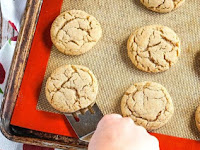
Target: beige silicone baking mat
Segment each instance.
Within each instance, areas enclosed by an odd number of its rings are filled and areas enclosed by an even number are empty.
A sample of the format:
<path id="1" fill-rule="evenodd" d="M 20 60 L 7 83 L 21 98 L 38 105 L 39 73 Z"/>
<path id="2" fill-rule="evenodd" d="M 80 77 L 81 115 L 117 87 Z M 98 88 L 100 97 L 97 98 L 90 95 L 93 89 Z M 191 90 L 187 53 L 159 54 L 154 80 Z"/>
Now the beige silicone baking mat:
<path id="1" fill-rule="evenodd" d="M 200 135 L 195 127 L 194 112 L 200 101 L 200 10 L 200 0 L 186 0 L 184 5 L 172 13 L 164 14 L 155 13 L 148 10 L 140 4 L 139 0 L 64 0 L 62 8 L 62 11 L 73 9 L 78 9 L 83 10 L 96 17 L 102 25 L 103 31 L 103 36 L 96 46 L 89 52 L 80 56 L 67 56 L 60 53 L 53 45 L 51 52 L 38 104 L 37 109 L 45 111 L 55 112 L 46 100 L 44 91 L 46 80 L 55 69 L 65 64 L 75 64 L 84 65 L 90 68 L 94 73 L 98 79 L 99 83 L 99 93 L 97 99 L 97 103 L 104 114 L 111 113 L 120 113 L 120 101 L 127 88 L 134 82 L 147 81 L 154 81 L 160 83 L 167 88 L 174 102 L 175 110 L 173 118 L 163 127 L 155 132 L 174 136 L 192 139 L 200 139 Z M 182 42 L 182 49 L 181 56 L 177 64 L 167 71 L 163 73 L 153 74 L 142 72 L 134 67 L 127 55 L 126 43 L 128 38 L 132 31 L 142 26 L 149 25 L 151 24 L 160 24 L 165 25 L 173 29 L 179 36 Z"/>

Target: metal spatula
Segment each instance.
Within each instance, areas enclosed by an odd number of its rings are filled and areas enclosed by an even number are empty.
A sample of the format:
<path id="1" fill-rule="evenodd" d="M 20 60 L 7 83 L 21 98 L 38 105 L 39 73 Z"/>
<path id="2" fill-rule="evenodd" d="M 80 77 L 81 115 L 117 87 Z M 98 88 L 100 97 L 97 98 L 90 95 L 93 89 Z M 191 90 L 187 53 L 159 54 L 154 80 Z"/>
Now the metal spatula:
<path id="1" fill-rule="evenodd" d="M 94 104 L 91 108 L 91 106 L 88 107 L 88 110 L 80 110 L 80 113 L 73 113 L 72 115 L 66 114 L 65 115 L 68 120 L 70 123 L 76 134 L 79 138 L 80 139 L 82 139 L 88 135 L 89 135 L 94 132 L 96 128 L 98 123 L 101 119 L 103 116 L 102 112 L 101 111 L 97 105 L 98 104 Z"/>

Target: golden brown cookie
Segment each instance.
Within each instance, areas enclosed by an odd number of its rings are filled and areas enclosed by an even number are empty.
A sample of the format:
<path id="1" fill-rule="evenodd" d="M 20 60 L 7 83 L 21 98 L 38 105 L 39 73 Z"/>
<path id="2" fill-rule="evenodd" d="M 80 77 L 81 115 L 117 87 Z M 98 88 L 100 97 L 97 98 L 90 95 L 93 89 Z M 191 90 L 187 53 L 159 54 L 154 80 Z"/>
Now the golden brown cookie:
<path id="1" fill-rule="evenodd" d="M 140 0 L 143 5 L 149 9 L 156 12 L 162 13 L 166 13 L 170 12 L 174 10 L 180 6 L 186 1 L 184 0 Z"/>
<path id="2" fill-rule="evenodd" d="M 181 51 L 180 46 L 180 41 L 178 37 L 174 31 L 169 28 L 165 26 L 159 25 L 150 25 L 152 26 L 148 26 L 142 27 L 133 32 L 130 36 L 127 43 L 128 55 L 131 60 L 135 66 L 139 69 L 143 71 L 156 73 L 158 72 L 162 72 L 167 70 L 173 65 L 177 62 L 179 56 Z"/>
<path id="3" fill-rule="evenodd" d="M 174 109 L 171 97 L 170 96 L 166 89 L 161 85 L 157 83 L 153 82 L 139 82 L 141 83 L 136 83 L 131 86 L 125 93 L 125 94 L 122 99 L 121 103 L 121 107 L 122 115 L 125 117 L 131 117 L 136 124 L 142 126 L 148 130 L 149 131 L 157 129 L 161 127 L 167 123 L 170 119 L 174 113 Z"/>
<path id="4" fill-rule="evenodd" d="M 46 97 L 49 103 L 57 110 L 61 112 L 68 113 L 72 113 L 88 107 L 89 106 L 94 104 L 97 95 L 98 89 L 98 85 L 97 80 L 93 73 L 86 67 L 77 65 L 64 65 L 66 66 L 62 66 L 55 70 L 47 80 L 45 92 L 46 92 Z"/>
<path id="5" fill-rule="evenodd" d="M 196 111 L 195 116 L 196 125 L 199 131 L 200 131 L 200 106 L 199 106 Z"/>
<path id="6" fill-rule="evenodd" d="M 79 55 L 84 53 L 88 51 L 98 42 L 102 35 L 102 30 L 100 24 L 96 19 L 96 18 L 90 15 L 83 11 L 79 10 L 70 10 L 65 12 L 64 12 L 57 17 L 53 23 L 51 29 L 51 39 L 53 43 L 59 51 L 67 55 Z"/>

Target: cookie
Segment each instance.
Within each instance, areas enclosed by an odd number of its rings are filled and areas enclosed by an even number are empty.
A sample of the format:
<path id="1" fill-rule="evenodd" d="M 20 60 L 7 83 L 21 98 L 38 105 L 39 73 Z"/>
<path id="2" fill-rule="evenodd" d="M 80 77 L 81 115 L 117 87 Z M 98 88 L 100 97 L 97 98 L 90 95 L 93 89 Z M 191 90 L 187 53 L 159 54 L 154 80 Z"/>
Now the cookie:
<path id="1" fill-rule="evenodd" d="M 77 65 L 66 65 L 60 67 L 54 71 L 48 79 L 46 85 L 45 94 L 46 92 L 46 97 L 49 103 L 57 110 L 61 112 L 68 113 L 72 113 L 80 110 L 86 108 L 91 105 L 92 106 L 95 102 L 98 90 L 98 85 L 97 80 L 93 73 L 86 67 Z"/>
<path id="2" fill-rule="evenodd" d="M 199 131 L 200 131 L 200 106 L 199 106 L 196 111 L 195 116 L 196 125 Z"/>
<path id="3" fill-rule="evenodd" d="M 141 82 L 139 83 L 133 84 L 125 93 L 125 94 L 122 99 L 121 104 L 121 109 L 123 117 L 131 117 L 136 124 L 142 126 L 148 130 L 149 131 L 157 129 L 161 127 L 167 123 L 173 115 L 174 111 L 173 103 L 171 98 L 169 94 L 165 88 L 161 85 L 157 83 L 153 82 Z"/>
<path id="4" fill-rule="evenodd" d="M 184 0 L 140 0 L 143 5 L 149 9 L 156 12 L 162 13 L 166 13 L 170 12 L 174 10 L 180 6 L 186 1 Z"/>
<path id="5" fill-rule="evenodd" d="M 154 72 L 152 73 L 162 72 L 167 70 L 173 65 L 177 62 L 179 56 L 181 51 L 180 46 L 180 41 L 178 37 L 174 31 L 169 28 L 165 26 L 159 25 L 150 25 L 152 26 L 148 26 L 142 27 L 133 32 L 130 36 L 127 43 L 128 55 L 134 65 L 139 69 L 146 72 Z"/>
<path id="6" fill-rule="evenodd" d="M 51 29 L 50 33 L 51 35 L 51 39 L 53 43 L 59 51 L 67 55 L 79 55 L 84 53 L 88 51 L 98 42 L 102 35 L 102 30 L 100 24 L 96 19 L 96 18 L 90 15 L 83 11 L 79 10 L 70 10 L 65 12 L 64 12 L 57 17 L 53 23 Z"/>

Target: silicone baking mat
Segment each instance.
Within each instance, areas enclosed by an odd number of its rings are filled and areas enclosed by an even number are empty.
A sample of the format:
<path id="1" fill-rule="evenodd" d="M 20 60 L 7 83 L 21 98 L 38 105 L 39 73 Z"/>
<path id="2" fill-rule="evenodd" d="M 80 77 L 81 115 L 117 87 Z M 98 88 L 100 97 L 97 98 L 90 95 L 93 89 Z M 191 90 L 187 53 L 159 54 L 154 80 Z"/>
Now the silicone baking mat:
<path id="1" fill-rule="evenodd" d="M 37 110 L 36 107 L 41 89 L 42 84 L 47 64 L 51 50 L 51 44 L 49 33 L 50 27 L 52 22 L 59 13 L 61 8 L 62 0 L 44 0 L 37 26 L 32 45 L 29 57 L 25 71 L 19 94 L 15 108 L 13 114 L 11 124 L 14 125 L 34 130 L 51 133 L 68 136 L 75 137 L 75 135 L 71 127 L 63 115 Z M 199 149 L 200 145 L 198 141 L 180 138 L 164 135 L 162 134 L 150 133 L 156 136 L 159 140 L 161 150 L 172 150 L 176 149 L 187 150 L 195 150 Z M 147 11 L 137 2 L 132 0 L 132 5 L 134 9 L 143 9 L 146 13 L 155 14 L 149 11 Z M 120 42 L 122 49 L 122 53 L 125 53 L 123 57 L 125 57 L 122 62 L 127 62 L 130 60 L 126 57 L 125 38 L 123 43 Z M 191 22 L 193 22 L 200 16 L 194 13 L 191 18 Z M 187 2 L 184 7 L 172 13 L 182 11 L 186 14 L 188 13 L 183 11 L 188 6 Z M 195 109 L 196 105 L 193 100 L 188 98 L 187 100 Z M 174 89 L 174 84 L 169 87 L 167 87 L 170 93 Z M 184 51 L 191 52 L 193 51 L 193 47 L 190 47 L 190 49 L 182 50 L 184 55 Z M 104 32 L 104 36 L 102 39 L 93 51 L 101 44 L 102 40 L 105 40 L 105 30 Z M 129 61 L 128 67 L 131 69 L 136 70 Z M 183 60 L 183 54 L 178 64 L 174 68 L 178 67 Z M 121 87 L 125 90 L 131 83 L 127 83 L 128 84 Z M 103 28 L 105 28 L 97 14 L 93 14 L 100 20 Z M 131 26 L 130 31 L 126 28 L 125 31 L 130 32 L 135 27 Z M 104 86 L 100 85 L 100 90 L 104 90 Z M 183 114 L 187 114 L 187 109 L 183 110 Z M 186 124 L 179 124 L 180 128 Z M 178 110 L 181 105 L 179 106 L 175 105 Z M 181 38 L 181 32 L 178 33 Z M 196 5 L 198 4 L 197 0 L 192 2 L 197 2 Z M 185 65 L 184 61 L 181 65 Z M 115 22 L 117 23 L 120 22 L 119 20 Z M 128 38 L 129 33 L 126 33 Z M 132 76 L 129 78 L 134 79 Z M 196 127 L 191 123 L 194 128 Z M 196 30 L 191 32 L 196 32 L 197 28 Z M 134 80 L 130 81 L 134 83 Z M 121 11 L 121 8 L 118 9 Z M 108 50 L 108 54 L 110 54 Z M 98 77 L 102 75 L 98 75 Z M 87 1 L 80 1 L 83 2 Z M 122 20 L 123 18 L 119 19 Z M 121 34 L 118 35 L 122 36 Z M 189 69 L 192 70 L 193 68 Z M 84 10 L 87 11 L 87 9 Z"/>
<path id="2" fill-rule="evenodd" d="M 123 94 L 130 85 L 135 82 L 148 81 L 152 81 L 160 83 L 167 88 L 173 100 L 175 108 L 175 112 L 173 117 L 167 125 L 155 131 L 157 133 L 192 139 L 199 139 L 199 133 L 195 127 L 194 114 L 196 108 L 199 104 L 200 92 L 200 82 L 198 74 L 200 71 L 198 60 L 198 52 L 200 52 L 200 47 L 199 43 L 200 37 L 200 19 L 198 13 L 200 1 L 195 0 L 186 1 L 185 5 L 181 7 L 172 13 L 164 14 L 155 13 L 148 10 L 140 4 L 139 0 L 122 0 L 95 0 L 81 0 L 77 1 L 71 0 L 64 0 L 61 11 L 64 11 L 72 9 L 78 9 L 83 10 L 95 16 L 101 23 L 103 31 L 103 37 L 91 51 L 81 56 L 68 56 L 61 54 L 53 45 L 51 52 L 41 92 L 37 108 L 40 110 L 55 112 L 53 108 L 48 103 L 45 96 L 45 84 L 47 79 L 56 68 L 65 64 L 78 64 L 87 66 L 94 72 L 99 82 L 100 88 L 97 103 L 104 114 L 111 113 L 120 113 L 120 102 Z M 165 25 L 173 29 L 177 33 L 181 40 L 182 50 L 180 58 L 177 64 L 164 73 L 155 74 L 142 72 L 134 67 L 127 55 L 127 39 L 132 32 L 139 27 L 152 24 L 160 24 Z"/>

